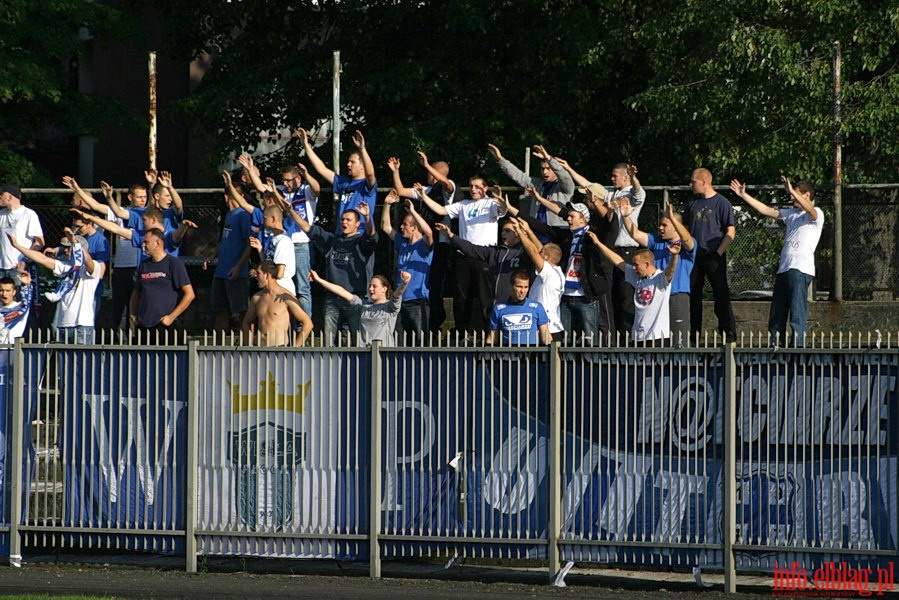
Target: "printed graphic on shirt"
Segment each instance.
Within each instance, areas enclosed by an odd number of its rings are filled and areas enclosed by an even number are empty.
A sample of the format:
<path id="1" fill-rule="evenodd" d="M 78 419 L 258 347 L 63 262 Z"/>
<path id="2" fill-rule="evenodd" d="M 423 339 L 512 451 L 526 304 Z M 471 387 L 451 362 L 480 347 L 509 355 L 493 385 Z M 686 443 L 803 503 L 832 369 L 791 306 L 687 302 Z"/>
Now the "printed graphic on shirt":
<path id="1" fill-rule="evenodd" d="M 635 289 L 635 300 L 638 305 L 643 307 L 651 305 L 654 295 L 654 287 L 646 287 L 644 288 Z"/>
<path id="2" fill-rule="evenodd" d="M 503 329 L 507 331 L 530 330 L 533 322 L 533 315 L 529 313 L 524 313 L 516 314 L 506 314 L 502 315 L 503 325 Z"/>

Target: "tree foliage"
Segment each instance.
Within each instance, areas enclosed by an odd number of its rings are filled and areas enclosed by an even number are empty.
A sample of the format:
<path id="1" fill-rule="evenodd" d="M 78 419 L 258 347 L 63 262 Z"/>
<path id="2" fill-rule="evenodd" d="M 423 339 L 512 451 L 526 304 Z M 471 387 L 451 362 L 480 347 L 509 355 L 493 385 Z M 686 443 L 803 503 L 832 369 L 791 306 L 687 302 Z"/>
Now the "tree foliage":
<path id="1" fill-rule="evenodd" d="M 124 29 L 129 21 L 127 14 L 103 4 L 78 0 L 5 0 L 0 6 L 0 91 L 0 179 L 17 181 L 25 185 L 48 184 L 48 179 L 30 159 L 36 140 L 59 128 L 73 135 L 96 133 L 106 124 L 122 117 L 120 108 L 103 99 L 78 92 L 75 69 L 77 57 L 85 52 L 92 36 L 108 36 Z"/>

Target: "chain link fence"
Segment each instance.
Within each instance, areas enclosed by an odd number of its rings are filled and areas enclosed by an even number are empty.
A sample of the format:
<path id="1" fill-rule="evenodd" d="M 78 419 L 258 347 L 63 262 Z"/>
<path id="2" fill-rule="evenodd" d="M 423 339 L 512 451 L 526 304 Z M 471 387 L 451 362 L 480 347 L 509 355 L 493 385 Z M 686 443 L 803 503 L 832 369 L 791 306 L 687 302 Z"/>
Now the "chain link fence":
<path id="1" fill-rule="evenodd" d="M 844 187 L 843 196 L 843 287 L 845 300 L 892 300 L 899 297 L 899 279 L 896 272 L 899 261 L 899 184 Z M 737 235 L 728 253 L 730 286 L 735 299 L 766 297 L 772 289 L 785 227 L 775 220 L 762 217 L 732 196 L 728 189 L 720 188 L 721 192 L 734 203 Z M 182 190 L 187 217 L 199 226 L 184 238 L 181 254 L 188 265 L 199 265 L 204 257 L 213 255 L 219 239 L 224 208 L 221 189 Z M 816 254 L 817 276 L 814 289 L 817 299 L 827 299 L 833 290 L 835 221 L 832 186 L 816 192 L 816 203 L 825 213 L 825 226 Z M 72 193 L 61 190 L 26 190 L 25 200 L 40 216 L 48 245 L 57 245 L 64 229 L 71 221 L 68 205 Z M 688 186 L 647 186 L 647 205 L 640 215 L 640 228 L 655 233 L 665 196 L 680 213 L 693 196 Z M 781 186 L 761 186 L 748 189 L 761 201 L 779 208 L 793 206 Z M 383 235 L 376 261 L 376 272 L 391 273 L 394 259 L 391 243 Z M 318 222 L 327 229 L 333 227 L 330 194 L 322 190 Z M 520 189 L 509 187 L 510 196 L 516 198 Z M 379 223 L 382 205 L 380 201 L 374 223 Z"/>

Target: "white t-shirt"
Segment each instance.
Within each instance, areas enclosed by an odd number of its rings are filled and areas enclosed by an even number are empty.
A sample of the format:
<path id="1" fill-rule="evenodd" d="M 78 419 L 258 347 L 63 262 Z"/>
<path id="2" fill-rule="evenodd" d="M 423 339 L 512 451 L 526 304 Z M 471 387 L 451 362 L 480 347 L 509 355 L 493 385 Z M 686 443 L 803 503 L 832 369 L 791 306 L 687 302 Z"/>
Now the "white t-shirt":
<path id="1" fill-rule="evenodd" d="M 283 277 L 276 282 L 296 296 L 296 290 L 293 278 L 296 272 L 296 258 L 293 243 L 289 237 L 285 234 L 280 234 L 271 239 L 272 249 L 272 262 L 279 265 L 285 265 Z"/>
<path id="2" fill-rule="evenodd" d="M 311 188 L 307 183 L 303 183 L 298 188 L 296 192 L 292 193 L 282 192 L 286 201 L 296 209 L 295 203 L 305 198 L 306 214 L 304 215 L 298 212 L 309 224 L 314 223 L 317 210 L 317 198 Z M 297 226 L 296 230 L 289 235 L 293 243 L 307 243 L 310 241 L 308 235 L 301 229 Z M 284 220 L 293 222 L 292 217 L 286 216 Z"/>
<path id="3" fill-rule="evenodd" d="M 7 269 L 15 268 L 18 262 L 23 259 L 23 255 L 11 245 L 5 234 L 10 232 L 22 246 L 28 246 L 32 244 L 35 237 L 43 237 L 43 233 L 37 213 L 25 206 L 21 206 L 12 211 L 8 208 L 0 208 L 0 260 L 0 267 Z"/>
<path id="4" fill-rule="evenodd" d="M 96 289 L 100 281 L 103 263 L 99 261 L 94 261 L 94 271 L 88 271 L 85 265 L 76 285 L 58 301 L 53 324 L 56 327 L 95 326 L 94 302 Z M 53 272 L 55 276 L 61 276 L 67 273 L 71 268 L 71 264 L 56 260 Z"/>
<path id="5" fill-rule="evenodd" d="M 645 201 L 646 193 L 643 188 L 634 191 L 632 186 L 627 186 L 620 189 L 611 188 L 607 190 L 606 203 L 626 198 L 629 199 L 633 211 L 629 218 L 638 226 L 639 216 Z M 639 245 L 628 233 L 619 209 L 614 210 L 618 217 L 618 232 L 616 236 L 615 243 L 615 247 L 639 247 Z"/>
<path id="6" fill-rule="evenodd" d="M 794 269 L 811 276 L 815 277 L 815 268 L 814 253 L 821 236 L 824 222 L 824 214 L 820 208 L 815 207 L 816 216 L 815 220 L 803 210 L 794 208 L 779 210 L 779 218 L 786 223 L 786 230 L 777 273 L 781 273 Z"/>
<path id="7" fill-rule="evenodd" d="M 125 268 L 134 268 L 138 266 L 141 249 L 133 246 L 130 240 L 119 236 L 112 236 L 115 238 L 116 248 L 113 263 L 114 267 Z M 107 209 L 106 219 L 115 223 L 125 228 L 126 223 L 114 213 L 111 207 Z"/>
<path id="8" fill-rule="evenodd" d="M 494 199 L 490 198 L 479 200 L 467 199 L 461 202 L 452 204 L 445 207 L 449 217 L 459 219 L 459 235 L 464 239 L 476 245 L 483 246 L 497 245 L 498 240 L 498 229 L 497 224 L 499 219 L 505 212 L 500 213 L 500 207 Z"/>
<path id="9" fill-rule="evenodd" d="M 635 290 L 634 294 L 635 314 L 632 333 L 635 341 L 639 342 L 653 340 L 670 338 L 669 300 L 671 287 L 663 270 L 658 270 L 651 276 L 641 279 L 631 265 L 626 265 L 625 272 L 625 280 L 633 286 Z"/>
<path id="10" fill-rule="evenodd" d="M 543 270 L 536 271 L 537 276 L 530 289 L 528 297 L 540 303 L 544 308 L 549 319 L 548 329 L 550 333 L 556 333 L 564 330 L 560 317 L 560 301 L 564 288 L 565 279 L 562 269 L 558 266 L 554 266 L 544 260 Z"/>

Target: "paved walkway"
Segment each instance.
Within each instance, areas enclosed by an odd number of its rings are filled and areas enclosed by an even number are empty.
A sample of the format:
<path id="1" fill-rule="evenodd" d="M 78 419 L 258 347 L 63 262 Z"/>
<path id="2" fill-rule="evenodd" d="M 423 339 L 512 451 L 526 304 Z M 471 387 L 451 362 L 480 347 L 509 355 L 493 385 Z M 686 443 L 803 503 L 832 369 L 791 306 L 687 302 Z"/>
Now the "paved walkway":
<path id="1" fill-rule="evenodd" d="M 657 600 L 679 598 L 685 593 L 700 593 L 705 600 L 770 597 L 771 579 L 766 577 L 739 577 L 737 595 L 724 594 L 722 575 L 703 573 L 703 581 L 712 587 L 700 587 L 690 573 L 631 571 L 611 569 L 573 569 L 566 578 L 566 588 L 547 585 L 545 568 L 496 567 L 458 563 L 447 569 L 440 563 L 412 561 L 384 561 L 382 571 L 384 578 L 377 580 L 368 579 L 368 563 L 349 561 L 230 559 L 210 559 L 201 565 L 203 573 L 191 574 L 183 572 L 183 561 L 165 557 L 129 557 L 128 565 L 121 564 L 121 558 L 112 556 L 67 554 L 30 557 L 21 568 L 0 567 L 0 594 L 76 594 L 130 598 L 183 598 L 191 600 L 263 598 L 308 598 L 386 600 L 421 598 L 440 600 L 515 598 L 611 599 L 634 598 Z"/>

